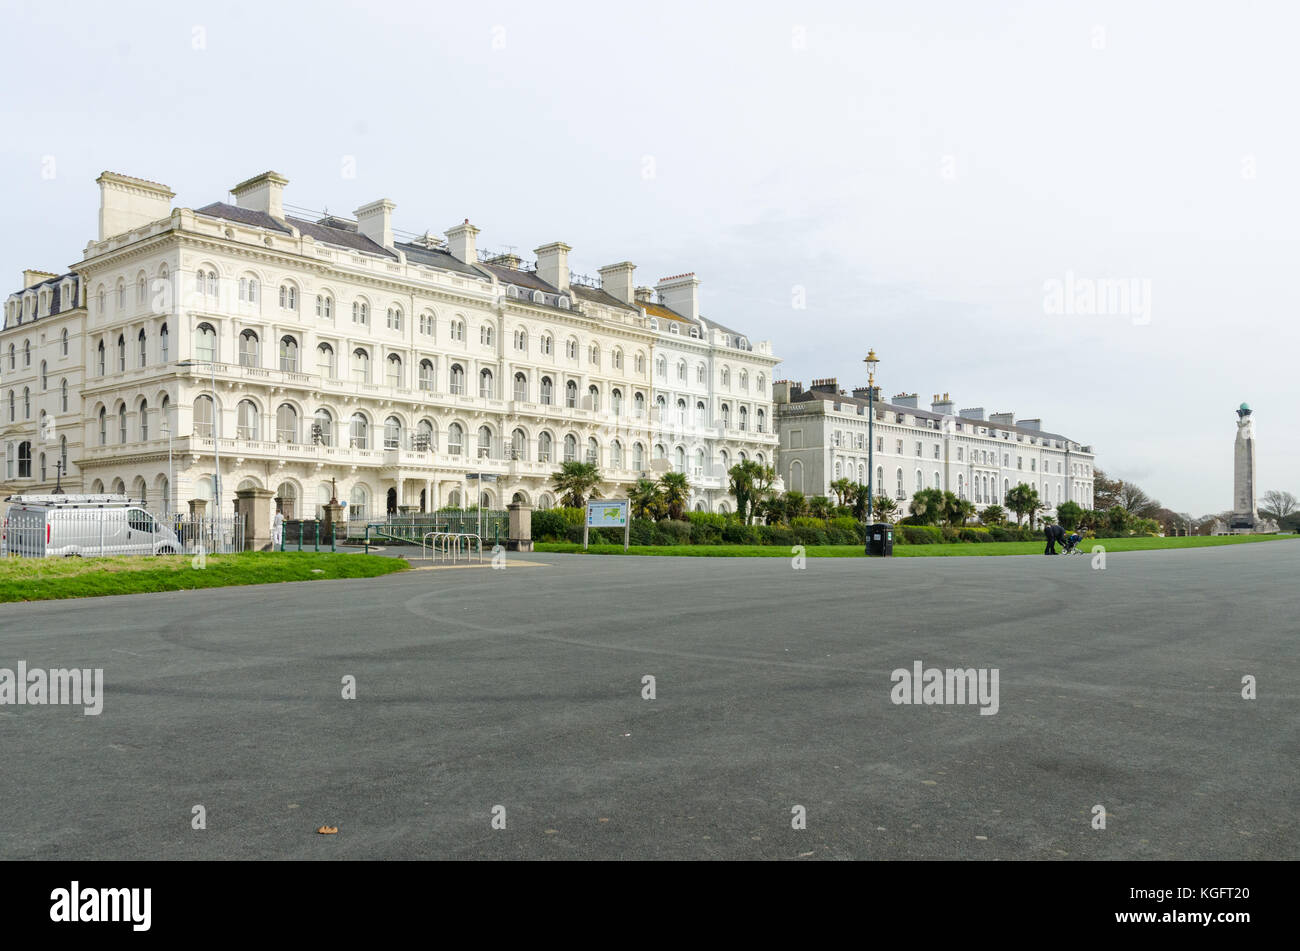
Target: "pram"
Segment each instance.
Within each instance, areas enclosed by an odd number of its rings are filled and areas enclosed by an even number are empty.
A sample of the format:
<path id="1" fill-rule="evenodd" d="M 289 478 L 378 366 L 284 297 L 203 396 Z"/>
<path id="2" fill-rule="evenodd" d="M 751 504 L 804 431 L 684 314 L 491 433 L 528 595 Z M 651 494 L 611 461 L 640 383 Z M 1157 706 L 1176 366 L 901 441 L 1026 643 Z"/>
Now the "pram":
<path id="1" fill-rule="evenodd" d="M 1083 539 L 1083 535 L 1079 532 L 1074 532 L 1067 535 L 1064 540 L 1064 545 L 1063 554 L 1084 554 L 1083 550 L 1078 546 Z"/>

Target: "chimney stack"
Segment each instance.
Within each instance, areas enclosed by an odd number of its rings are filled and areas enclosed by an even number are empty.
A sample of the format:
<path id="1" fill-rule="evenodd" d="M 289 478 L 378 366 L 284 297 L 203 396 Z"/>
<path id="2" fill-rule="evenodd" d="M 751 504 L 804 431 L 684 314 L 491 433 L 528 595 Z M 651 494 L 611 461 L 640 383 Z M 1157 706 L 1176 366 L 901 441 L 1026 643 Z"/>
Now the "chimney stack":
<path id="1" fill-rule="evenodd" d="M 101 202 L 99 217 L 99 240 L 130 231 L 141 226 L 169 216 L 171 212 L 170 204 L 175 195 L 169 188 L 158 183 L 106 171 L 95 182 L 100 186 Z"/>
<path id="2" fill-rule="evenodd" d="M 534 249 L 537 256 L 537 273 L 542 280 L 564 292 L 569 290 L 570 283 L 569 279 L 570 275 L 567 256 L 572 249 L 566 244 L 557 241 Z"/>
<path id="3" fill-rule="evenodd" d="M 1041 428 L 1041 418 L 1032 418 L 1030 419 L 1017 420 L 1016 425 L 1027 430 L 1039 431 Z"/>
<path id="4" fill-rule="evenodd" d="M 964 418 L 982 421 L 985 419 L 985 409 L 982 407 L 961 409 L 959 415 Z"/>
<path id="5" fill-rule="evenodd" d="M 602 290 L 626 304 L 633 304 L 636 299 L 635 292 L 634 277 L 635 265 L 630 262 L 626 261 L 606 266 L 599 269 Z"/>
<path id="6" fill-rule="evenodd" d="M 463 223 L 450 228 L 446 233 L 448 249 L 452 256 L 463 263 L 472 265 L 477 263 L 476 236 L 479 232 L 478 228 L 470 224 L 467 217 Z"/>
<path id="7" fill-rule="evenodd" d="M 654 299 L 654 289 L 643 286 L 635 288 L 635 299 L 637 303 L 652 303 Z"/>
<path id="8" fill-rule="evenodd" d="M 989 420 L 990 423 L 998 426 L 1010 426 L 1014 425 L 1014 413 L 1009 412 L 1007 413 L 995 413 L 990 415 Z"/>
<path id="9" fill-rule="evenodd" d="M 950 398 L 948 393 L 943 393 L 942 398 L 936 393 L 931 406 L 931 411 L 941 415 L 953 415 L 955 404 Z"/>
<path id="10" fill-rule="evenodd" d="M 354 213 L 357 217 L 359 233 L 385 248 L 393 248 L 392 213 L 396 205 L 388 199 L 381 199 L 356 209 Z"/>
<path id="11" fill-rule="evenodd" d="M 699 282 L 692 271 L 684 274 L 677 275 L 661 279 L 656 286 L 661 304 L 693 321 L 699 318 Z"/>
<path id="12" fill-rule="evenodd" d="M 919 395 L 915 393 L 911 394 L 903 393 L 899 393 L 892 398 L 891 402 L 896 405 L 914 409 L 918 407 L 918 403 Z"/>
<path id="13" fill-rule="evenodd" d="M 234 186 L 231 190 L 237 206 L 247 210 L 263 212 L 282 220 L 284 216 L 282 197 L 284 187 L 288 184 L 288 180 L 274 171 L 268 171 Z"/>

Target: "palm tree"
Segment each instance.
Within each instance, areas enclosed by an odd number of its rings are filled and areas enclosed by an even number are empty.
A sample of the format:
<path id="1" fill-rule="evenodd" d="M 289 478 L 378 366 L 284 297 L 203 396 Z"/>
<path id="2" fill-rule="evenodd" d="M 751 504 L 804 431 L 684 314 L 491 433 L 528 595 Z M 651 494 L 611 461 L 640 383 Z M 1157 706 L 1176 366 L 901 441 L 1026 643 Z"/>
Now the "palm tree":
<path id="1" fill-rule="evenodd" d="M 852 480 L 845 478 L 838 478 L 830 483 L 830 489 L 835 493 L 837 500 L 837 505 L 843 506 L 849 504 L 849 499 L 852 498 L 855 492 L 855 485 Z"/>
<path id="2" fill-rule="evenodd" d="M 659 484 L 653 480 L 644 478 L 637 481 L 628 492 L 632 517 L 636 518 L 657 520 L 663 517 L 664 511 L 663 501 Z"/>
<path id="3" fill-rule="evenodd" d="M 1017 515 L 1017 525 L 1022 525 L 1024 515 L 1036 512 L 1040 504 L 1037 489 L 1024 483 L 1020 483 L 1005 492 L 1006 506 Z"/>
<path id="4" fill-rule="evenodd" d="M 881 520 L 887 520 L 896 511 L 897 507 L 895 500 L 886 495 L 873 496 L 872 502 L 876 517 Z"/>
<path id="5" fill-rule="evenodd" d="M 675 520 L 682 519 L 685 505 L 689 496 L 690 487 L 686 474 L 679 472 L 666 472 L 661 476 L 660 481 L 663 502 L 667 509 L 669 518 Z"/>
<path id="6" fill-rule="evenodd" d="M 805 515 L 808 509 L 808 503 L 804 493 L 797 491 L 787 491 L 781 500 L 782 506 L 782 513 L 786 521 Z"/>
<path id="7" fill-rule="evenodd" d="M 825 519 L 830 516 L 830 500 L 827 496 L 815 496 L 808 500 L 808 505 L 809 515 L 814 518 Z"/>
<path id="8" fill-rule="evenodd" d="M 555 489 L 561 497 L 561 506 L 583 508 L 587 496 L 598 497 L 594 489 L 601 480 L 596 464 L 574 461 L 562 462 L 560 470 L 554 473 L 551 478 Z"/>

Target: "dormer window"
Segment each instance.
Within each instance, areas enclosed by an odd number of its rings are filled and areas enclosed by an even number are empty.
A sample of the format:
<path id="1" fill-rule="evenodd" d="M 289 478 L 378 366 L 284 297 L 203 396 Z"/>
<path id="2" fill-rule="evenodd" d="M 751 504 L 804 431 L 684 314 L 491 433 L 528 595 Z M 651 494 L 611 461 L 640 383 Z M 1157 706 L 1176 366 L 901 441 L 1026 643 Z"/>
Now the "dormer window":
<path id="1" fill-rule="evenodd" d="M 692 327 L 689 335 L 693 338 L 699 338 L 700 334 L 698 328 Z"/>
<path id="2" fill-rule="evenodd" d="M 545 296 L 543 292 L 539 290 L 535 290 L 532 295 L 532 299 L 534 303 L 541 304 L 545 302 Z"/>
<path id="3" fill-rule="evenodd" d="M 520 291 L 515 285 L 508 285 L 506 291 L 507 298 L 520 298 Z"/>
<path id="4" fill-rule="evenodd" d="M 676 323 L 672 323 L 669 328 L 671 333 L 675 335 L 679 335 L 680 333 L 678 325 Z"/>
<path id="5" fill-rule="evenodd" d="M 570 310 L 570 301 L 569 297 L 561 295 L 557 300 L 557 306 L 561 309 Z"/>

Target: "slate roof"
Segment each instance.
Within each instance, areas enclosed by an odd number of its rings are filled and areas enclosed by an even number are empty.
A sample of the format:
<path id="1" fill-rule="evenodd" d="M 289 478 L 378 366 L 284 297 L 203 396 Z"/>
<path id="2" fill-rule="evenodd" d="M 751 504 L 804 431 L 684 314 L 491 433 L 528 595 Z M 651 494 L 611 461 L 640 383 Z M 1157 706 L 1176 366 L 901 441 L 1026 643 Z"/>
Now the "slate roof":
<path id="1" fill-rule="evenodd" d="M 290 231 L 284 221 L 276 218 L 267 213 L 250 210 L 222 202 L 215 202 L 201 208 L 195 209 L 196 213 L 257 227 L 261 227 L 286 233 Z"/>
<path id="2" fill-rule="evenodd" d="M 396 242 L 395 247 L 401 250 L 410 262 L 465 274 L 477 278 L 482 278 L 483 274 L 480 270 L 461 261 L 444 249 L 427 247 L 419 244 L 402 242 Z"/>
<path id="3" fill-rule="evenodd" d="M 610 307 L 636 311 L 636 307 L 623 302 L 602 289 L 580 284 L 571 284 L 570 289 L 577 298 Z"/>

